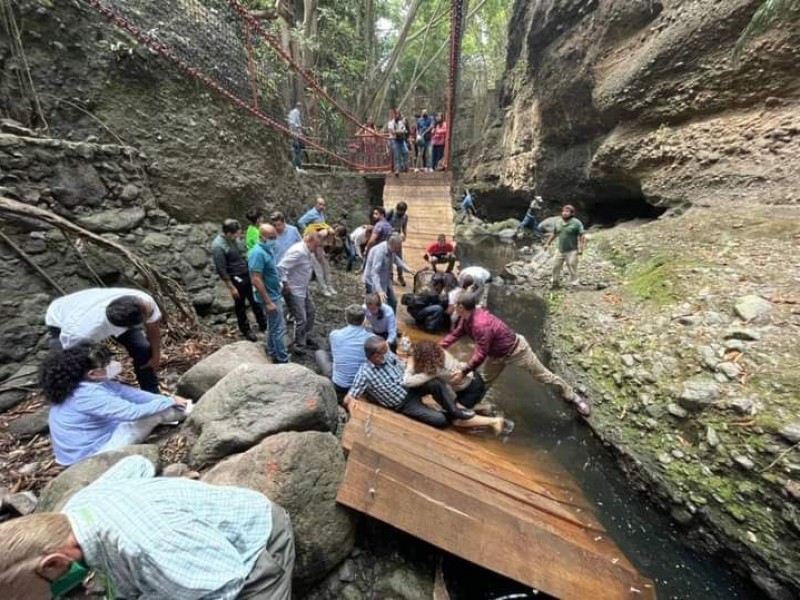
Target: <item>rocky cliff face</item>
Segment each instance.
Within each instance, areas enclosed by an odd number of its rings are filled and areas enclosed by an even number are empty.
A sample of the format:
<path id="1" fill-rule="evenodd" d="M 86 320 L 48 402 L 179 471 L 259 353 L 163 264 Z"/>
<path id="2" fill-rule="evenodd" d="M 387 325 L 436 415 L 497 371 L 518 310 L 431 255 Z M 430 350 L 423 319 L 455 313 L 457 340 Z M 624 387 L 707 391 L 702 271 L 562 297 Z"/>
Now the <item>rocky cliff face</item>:
<path id="1" fill-rule="evenodd" d="M 612 221 L 615 216 L 647 216 L 648 206 L 669 207 L 753 198 L 772 203 L 797 203 L 800 120 L 798 109 L 797 66 L 800 62 L 800 20 L 776 22 L 768 32 L 751 40 L 737 57 L 733 56 L 737 41 L 761 2 L 757 0 L 690 0 L 619 2 L 611 0 L 521 0 L 516 3 L 510 27 L 508 62 L 500 103 L 501 113 L 487 129 L 487 138 L 465 166 L 465 180 L 485 189 L 486 206 L 496 211 L 519 210 L 521 196 L 537 191 L 554 204 L 569 200 L 580 204 L 589 218 Z"/>

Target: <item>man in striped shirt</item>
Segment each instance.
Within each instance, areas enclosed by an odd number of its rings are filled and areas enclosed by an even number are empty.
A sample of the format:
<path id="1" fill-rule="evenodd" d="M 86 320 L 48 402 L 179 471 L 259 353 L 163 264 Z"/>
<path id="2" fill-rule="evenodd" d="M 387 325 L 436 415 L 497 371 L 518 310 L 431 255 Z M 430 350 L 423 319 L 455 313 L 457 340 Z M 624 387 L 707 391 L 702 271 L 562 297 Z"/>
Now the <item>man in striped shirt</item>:
<path id="1" fill-rule="evenodd" d="M 0 532 L 5 551 L 0 555 L 0 587 L 6 600 L 59 597 L 76 588 L 91 570 L 106 589 L 106 598 L 143 598 L 179 600 L 210 598 L 217 600 L 267 598 L 281 600 L 291 599 L 291 579 L 295 554 L 291 524 L 286 511 L 256 491 L 230 487 L 220 487 L 181 478 L 155 477 L 154 465 L 142 456 L 125 457 L 92 484 L 73 495 L 61 513 L 37 513 L 1 524 Z"/>
<path id="2" fill-rule="evenodd" d="M 408 389 L 403 385 L 405 366 L 390 350 L 385 340 L 377 336 L 372 336 L 364 343 L 364 351 L 367 361 L 359 370 L 347 395 L 344 400 L 344 406 L 349 410 L 358 399 L 366 397 L 380 405 L 437 428 L 445 428 L 450 424 L 445 413 L 426 406 L 421 399 L 429 393 L 440 406 L 449 405 L 443 386 L 436 379 L 420 387 Z M 457 419 L 468 419 L 474 416 L 474 411 L 454 409 L 452 416 Z"/>

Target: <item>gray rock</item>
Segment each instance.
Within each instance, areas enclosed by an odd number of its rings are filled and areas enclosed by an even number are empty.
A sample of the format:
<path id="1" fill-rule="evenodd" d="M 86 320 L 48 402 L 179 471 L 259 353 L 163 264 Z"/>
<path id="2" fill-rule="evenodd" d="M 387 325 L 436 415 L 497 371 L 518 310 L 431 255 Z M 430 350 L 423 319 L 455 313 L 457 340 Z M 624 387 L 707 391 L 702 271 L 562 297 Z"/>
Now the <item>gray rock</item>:
<path id="1" fill-rule="evenodd" d="M 795 444 L 800 442 L 800 422 L 792 422 L 785 425 L 778 431 L 779 435 L 785 439 L 790 443 Z"/>
<path id="2" fill-rule="evenodd" d="M 79 205 L 88 206 L 96 206 L 100 204 L 107 193 L 106 188 L 96 170 L 90 163 L 82 162 L 61 162 L 56 165 L 56 174 L 51 186 L 53 195 L 58 202 L 67 208 L 71 208 Z"/>
<path id="3" fill-rule="evenodd" d="M 684 408 L 691 411 L 699 411 L 704 409 L 713 404 L 720 394 L 720 387 L 718 383 L 706 376 L 701 375 L 691 378 L 683 383 L 683 389 L 678 399 L 678 403 Z"/>
<path id="4" fill-rule="evenodd" d="M 29 392 L 22 390 L 9 390 L 4 392 L 0 392 L 0 413 L 7 411 L 23 401 L 27 396 Z"/>
<path id="5" fill-rule="evenodd" d="M 738 298 L 735 304 L 734 309 L 735 313 L 743 320 L 747 322 L 751 321 L 765 315 L 772 310 L 773 306 L 770 302 L 759 296 L 755 295 L 749 295 Z"/>
<path id="6" fill-rule="evenodd" d="M 432 575 L 427 577 L 423 574 L 403 564 L 397 568 L 388 575 L 375 582 L 375 593 L 377 598 L 404 600 L 426 600 L 433 598 L 434 580 Z"/>
<path id="7" fill-rule="evenodd" d="M 749 458 L 742 455 L 738 455 L 733 457 L 734 462 L 738 465 L 743 469 L 748 471 L 753 469 L 755 465 L 753 461 Z"/>
<path id="8" fill-rule="evenodd" d="M 169 248 L 171 244 L 171 239 L 168 235 L 160 233 L 150 233 L 144 237 L 141 243 L 143 247 L 149 250 L 163 250 Z"/>
<path id="9" fill-rule="evenodd" d="M 272 363 L 266 355 L 263 344 L 245 341 L 225 345 L 217 351 L 196 364 L 181 376 L 177 385 L 177 393 L 194 400 L 198 400 L 224 377 L 238 367 L 244 364 L 254 364 L 267 365 Z"/>
<path id="10" fill-rule="evenodd" d="M 734 380 L 739 377 L 741 372 L 739 367 L 736 363 L 730 362 L 722 362 L 716 365 L 716 370 L 720 373 L 724 374 L 728 379 Z"/>
<path id="11" fill-rule="evenodd" d="M 7 428 L 8 432 L 18 438 L 28 438 L 48 430 L 49 405 L 42 407 L 31 413 L 24 414 L 9 422 Z"/>
<path id="12" fill-rule="evenodd" d="M 69 499 L 78 491 L 82 489 L 97 479 L 111 467 L 125 457 L 135 455 L 142 455 L 157 466 L 159 461 L 159 449 L 157 445 L 133 445 L 115 451 L 105 452 L 86 459 L 69 467 L 46 485 L 42 492 L 37 512 L 56 512 L 61 510 Z"/>
<path id="13" fill-rule="evenodd" d="M 334 431 L 337 423 L 337 401 L 332 382 L 299 365 L 244 364 L 229 373 L 201 398 L 187 422 L 200 433 L 190 453 L 190 464 L 195 467 L 211 464 L 232 453 L 246 450 L 270 435 L 284 431 Z"/>
<path id="14" fill-rule="evenodd" d="M 129 231 L 139 226 L 145 220 L 145 212 L 143 208 L 139 207 L 134 208 L 112 209 L 81 218 L 77 221 L 81 226 L 91 231 L 101 233 Z"/>
<path id="15" fill-rule="evenodd" d="M 715 429 L 711 426 L 707 426 L 706 431 L 706 441 L 711 448 L 716 448 L 720 443 L 720 439 Z"/>
<path id="16" fill-rule="evenodd" d="M 35 494 L 30 491 L 24 491 L 9 495 L 5 498 L 4 505 L 13 509 L 13 511 L 22 516 L 29 515 L 37 508 L 38 500 Z"/>
<path id="17" fill-rule="evenodd" d="M 727 331 L 724 339 L 737 339 L 747 341 L 758 341 L 761 337 L 761 333 L 753 329 L 741 328 L 732 328 Z"/>
<path id="18" fill-rule="evenodd" d="M 633 367 L 636 363 L 636 362 L 633 356 L 629 354 L 624 354 L 620 357 L 624 366 L 629 368 Z"/>
<path id="19" fill-rule="evenodd" d="M 728 401 L 728 407 L 729 407 L 741 415 L 754 415 L 756 411 L 756 404 L 751 398 L 736 398 Z"/>
<path id="20" fill-rule="evenodd" d="M 210 258 L 205 249 L 195 246 L 189 248 L 183 253 L 183 257 L 193 268 L 198 269 L 206 267 L 210 264 Z"/>
<path id="21" fill-rule="evenodd" d="M 729 339 L 725 341 L 724 346 L 726 352 L 735 351 L 742 352 L 745 348 L 745 344 L 743 340 L 737 339 Z"/>
<path id="22" fill-rule="evenodd" d="M 123 202 L 128 203 L 132 202 L 137 199 L 140 195 L 140 189 L 135 185 L 130 183 L 125 185 L 120 193 L 119 197 Z"/>
<path id="23" fill-rule="evenodd" d="M 291 518 L 295 535 L 296 559 L 293 577 L 296 586 L 303 588 L 321 579 L 347 557 L 354 545 L 356 514 L 336 504 L 336 495 L 344 475 L 345 462 L 343 452 L 337 438 L 330 433 L 310 432 L 288 432 L 271 436 L 246 452 L 226 459 L 215 466 L 202 479 L 210 484 L 240 486 L 259 491 L 287 510 Z"/>
<path id="24" fill-rule="evenodd" d="M 681 419 L 685 419 L 688 415 L 688 411 L 683 408 L 679 405 L 675 403 L 669 403 L 667 406 L 667 410 L 669 414 L 677 418 Z"/>
<path id="25" fill-rule="evenodd" d="M 148 225 L 153 229 L 157 231 L 162 231 L 168 227 L 170 217 L 165 211 L 158 209 L 149 210 L 147 217 Z"/>
<path id="26" fill-rule="evenodd" d="M 223 312 L 228 313 L 232 311 L 234 307 L 234 301 L 227 286 L 219 279 L 216 282 L 214 289 L 214 300 L 213 304 L 215 312 Z"/>
<path id="27" fill-rule="evenodd" d="M 702 317 L 698 315 L 687 315 L 679 317 L 678 322 L 683 325 L 690 326 L 694 326 L 700 324 L 702 321 Z"/>

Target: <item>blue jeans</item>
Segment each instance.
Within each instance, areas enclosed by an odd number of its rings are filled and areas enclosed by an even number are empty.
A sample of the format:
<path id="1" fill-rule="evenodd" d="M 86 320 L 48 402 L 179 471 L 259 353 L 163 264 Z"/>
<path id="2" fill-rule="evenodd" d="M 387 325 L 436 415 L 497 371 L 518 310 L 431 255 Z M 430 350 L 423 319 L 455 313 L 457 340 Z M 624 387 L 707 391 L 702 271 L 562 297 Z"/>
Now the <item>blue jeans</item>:
<path id="1" fill-rule="evenodd" d="M 535 238 L 541 238 L 541 233 L 538 228 L 538 222 L 535 216 L 526 213 L 519 227 L 520 231 L 521 231 L 527 228 L 531 229 L 531 230 Z"/>
<path id="2" fill-rule="evenodd" d="M 270 312 L 264 308 L 268 328 L 265 340 L 266 353 L 277 363 L 285 363 L 289 362 L 289 357 L 285 343 L 285 335 L 286 329 L 284 315 L 284 302 L 281 297 L 273 301 L 277 308 L 277 310 Z"/>
<path id="3" fill-rule="evenodd" d="M 408 165 L 408 149 L 405 140 L 396 138 L 393 140 L 394 158 L 394 163 L 395 171 L 397 172 L 406 170 Z"/>
<path id="4" fill-rule="evenodd" d="M 444 309 L 441 305 L 435 304 L 421 309 L 415 316 L 415 320 L 426 332 L 433 333 L 438 331 L 442 324 L 444 316 Z"/>
<path id="5" fill-rule="evenodd" d="M 439 162 L 441 162 L 444 157 L 444 153 L 445 147 L 444 145 L 436 145 L 432 146 L 433 152 L 432 163 L 432 167 L 434 170 L 437 169 Z"/>
<path id="6" fill-rule="evenodd" d="M 301 168 L 302 164 L 302 143 L 300 139 L 296 137 L 292 138 L 293 162 L 295 168 Z"/>

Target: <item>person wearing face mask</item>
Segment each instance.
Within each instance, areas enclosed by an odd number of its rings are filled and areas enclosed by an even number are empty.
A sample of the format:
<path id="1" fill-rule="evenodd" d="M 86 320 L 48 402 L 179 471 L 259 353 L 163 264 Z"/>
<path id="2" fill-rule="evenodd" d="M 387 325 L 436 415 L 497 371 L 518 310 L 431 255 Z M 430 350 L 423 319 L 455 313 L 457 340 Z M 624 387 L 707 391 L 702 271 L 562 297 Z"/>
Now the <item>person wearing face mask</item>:
<path id="1" fill-rule="evenodd" d="M 183 420 L 192 406 L 188 400 L 178 397 L 170 397 L 141 390 L 115 381 L 121 370 L 120 362 L 110 360 L 111 354 L 105 346 L 95 342 L 83 342 L 64 350 L 49 354 L 41 364 L 40 383 L 44 396 L 52 405 L 49 415 L 49 430 L 56 461 L 62 465 L 70 465 L 93 455 L 144 441 L 156 426 Z"/>
<path id="2" fill-rule="evenodd" d="M 281 290 L 281 282 L 274 254 L 277 236 L 277 231 L 272 225 L 262 224 L 259 229 L 259 242 L 250 253 L 248 259 L 248 264 L 257 302 L 262 305 L 267 317 L 268 330 L 265 342 L 267 354 L 277 363 L 288 363 L 289 359 L 284 340 L 285 332 L 284 307 Z"/>
<path id="3" fill-rule="evenodd" d="M 251 330 L 246 311 L 246 304 L 248 302 L 255 316 L 260 331 L 265 331 L 267 326 L 265 317 L 261 306 L 254 297 L 246 260 L 243 255 L 239 245 L 241 237 L 241 228 L 239 222 L 234 219 L 226 219 L 222 225 L 222 232 L 216 236 L 212 243 L 212 254 L 214 265 L 218 275 L 229 290 L 234 302 L 234 308 L 239 329 L 244 337 L 253 342 L 257 340 L 256 336 Z"/>
<path id="4" fill-rule="evenodd" d="M 394 312 L 388 304 L 384 304 L 377 293 L 369 293 L 365 295 L 365 302 L 363 306 L 366 319 L 373 333 L 383 338 L 387 343 L 392 351 L 396 351 L 397 345 L 397 332 L 396 317 Z"/>
<path id="5" fill-rule="evenodd" d="M 119 461 L 92 483 L 75 493 L 60 512 L 41 512 L 0 523 L 0 535 L 5 549 L 0 554 L 0 588 L 4 600 L 41 600 L 62 597 L 77 589 L 93 570 L 96 575 L 94 582 L 106 588 L 104 598 L 137 598 L 191 600 L 202 598 L 252 600 L 257 599 L 290 600 L 295 548 L 291 522 L 287 511 L 257 491 L 229 486 L 219 486 L 178 477 L 156 477 L 154 464 L 142 456 L 129 456 Z"/>

